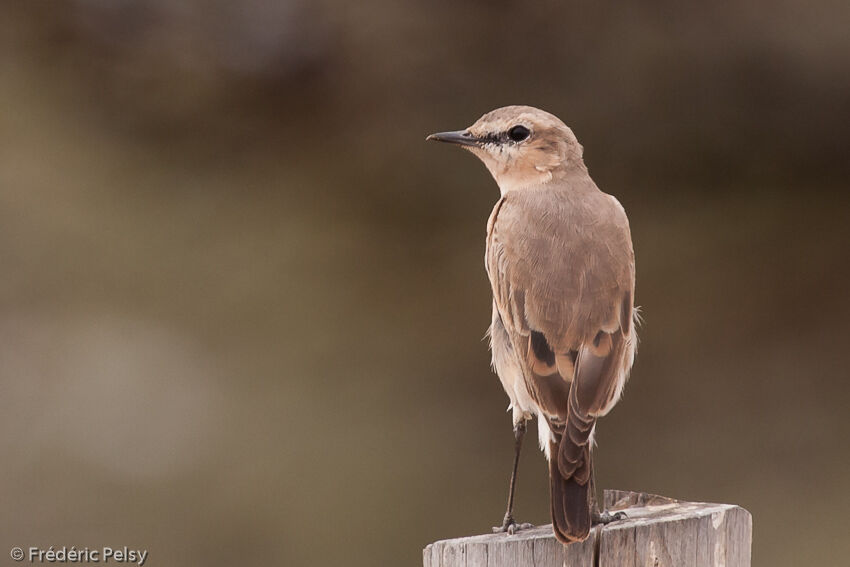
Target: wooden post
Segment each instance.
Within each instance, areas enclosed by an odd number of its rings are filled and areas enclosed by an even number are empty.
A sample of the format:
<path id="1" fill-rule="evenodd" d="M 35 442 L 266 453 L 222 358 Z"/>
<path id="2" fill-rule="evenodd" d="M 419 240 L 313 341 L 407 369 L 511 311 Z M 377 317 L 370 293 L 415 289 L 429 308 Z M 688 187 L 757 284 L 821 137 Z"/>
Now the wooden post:
<path id="1" fill-rule="evenodd" d="M 603 526 L 595 526 L 585 542 L 564 546 L 555 539 L 551 525 L 521 531 L 514 535 L 491 534 L 439 541 L 428 545 L 423 551 L 424 567 L 725 567 L 749 567 L 751 556 L 752 519 L 749 512 L 735 505 L 682 502 L 659 496 L 623 491 L 606 490 L 604 494 L 605 508 L 612 511 L 624 511 L 628 518 Z"/>

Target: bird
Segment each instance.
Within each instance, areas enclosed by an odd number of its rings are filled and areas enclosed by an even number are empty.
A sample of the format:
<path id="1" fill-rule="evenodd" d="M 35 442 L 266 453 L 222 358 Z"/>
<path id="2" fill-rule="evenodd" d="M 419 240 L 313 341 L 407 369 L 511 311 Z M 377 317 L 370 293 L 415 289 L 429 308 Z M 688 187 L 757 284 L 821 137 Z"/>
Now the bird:
<path id="1" fill-rule="evenodd" d="M 532 524 L 517 523 L 512 515 L 519 457 L 528 420 L 536 418 L 540 446 L 549 464 L 551 515 L 555 537 L 565 545 L 586 540 L 593 524 L 624 519 L 625 514 L 598 510 L 592 459 L 596 422 L 617 404 L 629 376 L 636 352 L 635 259 L 627 213 L 617 199 L 596 187 L 583 160 L 583 148 L 570 128 L 554 115 L 534 107 L 517 105 L 494 109 L 464 130 L 434 133 L 425 139 L 458 145 L 481 159 L 501 191 L 486 225 L 485 265 L 492 292 L 492 319 L 488 330 L 493 368 L 510 400 L 515 447 L 506 514 L 494 531 L 512 534 Z"/>

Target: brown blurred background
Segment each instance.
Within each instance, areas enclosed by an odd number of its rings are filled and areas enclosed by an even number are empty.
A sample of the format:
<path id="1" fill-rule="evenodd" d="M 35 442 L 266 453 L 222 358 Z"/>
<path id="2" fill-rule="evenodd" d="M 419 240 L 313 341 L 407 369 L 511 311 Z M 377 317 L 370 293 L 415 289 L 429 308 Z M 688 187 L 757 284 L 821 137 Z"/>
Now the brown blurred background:
<path id="1" fill-rule="evenodd" d="M 599 484 L 686 499 L 738 503 L 754 514 L 754 566 L 839 565 L 849 556 L 846 480 L 850 477 L 850 323 L 850 159 L 850 5 L 845 1 L 721 1 L 693 7 L 672 0 L 613 8 L 601 3 L 439 2 L 75 0 L 0 4 L 0 554 L 14 546 L 128 546 L 150 550 L 148 565 L 418 565 L 422 546 L 436 539 L 484 532 L 501 520 L 512 451 L 507 399 L 488 367 L 489 288 L 483 268 L 484 224 L 499 193 L 483 167 L 468 154 L 422 141 L 428 132 L 464 127 L 495 106 L 518 103 L 540 106 L 564 118 L 583 142 L 587 164 L 600 187 L 618 197 L 630 214 L 638 262 L 638 300 L 646 315 L 638 361 L 624 399 L 599 428 Z M 547 467 L 530 441 L 520 471 L 517 518 L 548 523 Z"/>

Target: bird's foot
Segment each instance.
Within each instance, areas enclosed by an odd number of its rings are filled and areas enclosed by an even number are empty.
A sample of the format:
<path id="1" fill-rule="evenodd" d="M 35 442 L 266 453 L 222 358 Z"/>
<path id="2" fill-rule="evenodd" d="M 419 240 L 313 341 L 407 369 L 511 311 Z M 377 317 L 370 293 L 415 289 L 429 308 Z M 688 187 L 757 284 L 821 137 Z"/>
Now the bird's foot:
<path id="1" fill-rule="evenodd" d="M 592 514 L 592 523 L 606 525 L 612 522 L 627 519 L 627 515 L 621 511 L 611 513 L 606 510 L 601 512 L 595 511 Z"/>
<path id="2" fill-rule="evenodd" d="M 517 523 L 512 516 L 506 515 L 501 526 L 497 526 L 492 528 L 493 533 L 505 533 L 512 535 L 521 530 L 533 528 L 535 525 L 528 523 Z"/>

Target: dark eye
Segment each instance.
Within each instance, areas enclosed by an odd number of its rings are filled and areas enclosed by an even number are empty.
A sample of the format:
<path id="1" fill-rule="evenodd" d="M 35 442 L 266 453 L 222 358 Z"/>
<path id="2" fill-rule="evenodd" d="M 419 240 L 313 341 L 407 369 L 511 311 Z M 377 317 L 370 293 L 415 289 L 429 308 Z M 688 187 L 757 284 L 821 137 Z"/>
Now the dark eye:
<path id="1" fill-rule="evenodd" d="M 521 125 L 518 125 L 511 128 L 508 132 L 509 138 L 515 142 L 520 142 L 524 140 L 529 137 L 530 133 L 529 129 Z"/>

